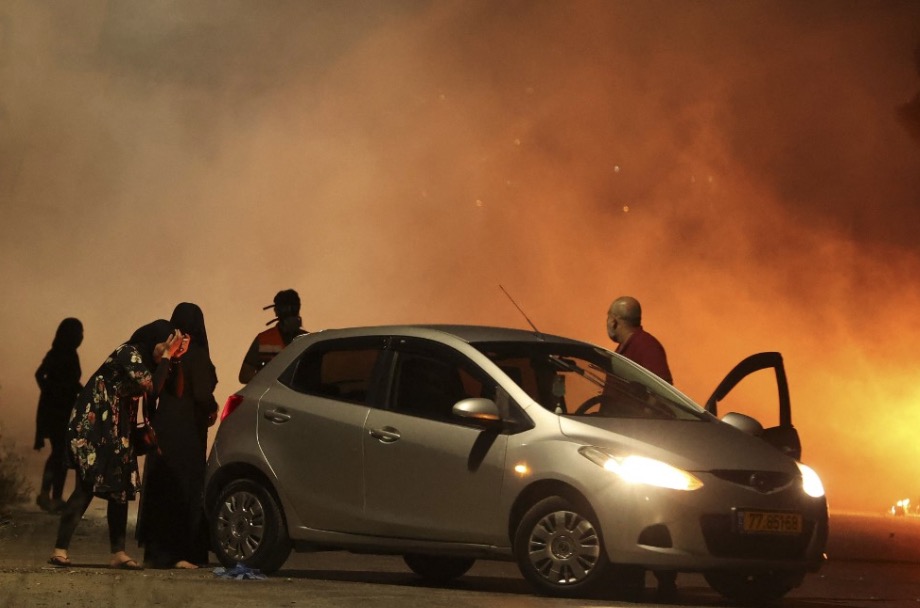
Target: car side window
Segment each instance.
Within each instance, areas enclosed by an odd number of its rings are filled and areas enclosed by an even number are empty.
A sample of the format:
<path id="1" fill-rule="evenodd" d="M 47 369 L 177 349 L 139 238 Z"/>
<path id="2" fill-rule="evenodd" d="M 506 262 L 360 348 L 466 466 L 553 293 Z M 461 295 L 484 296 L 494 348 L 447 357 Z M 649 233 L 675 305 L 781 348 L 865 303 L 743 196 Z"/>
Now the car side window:
<path id="1" fill-rule="evenodd" d="M 306 350 L 279 379 L 291 389 L 301 393 L 361 404 L 366 403 L 374 382 L 377 365 L 383 351 L 383 339 L 371 339 L 338 340 L 330 343 L 320 343 Z"/>
<path id="2" fill-rule="evenodd" d="M 481 370 L 459 354 L 447 348 L 417 340 L 400 339 L 397 347 L 391 395 L 391 409 L 403 413 L 436 420 L 460 422 L 452 413 L 453 406 L 462 399 L 474 397 L 494 398 L 495 386 Z"/>

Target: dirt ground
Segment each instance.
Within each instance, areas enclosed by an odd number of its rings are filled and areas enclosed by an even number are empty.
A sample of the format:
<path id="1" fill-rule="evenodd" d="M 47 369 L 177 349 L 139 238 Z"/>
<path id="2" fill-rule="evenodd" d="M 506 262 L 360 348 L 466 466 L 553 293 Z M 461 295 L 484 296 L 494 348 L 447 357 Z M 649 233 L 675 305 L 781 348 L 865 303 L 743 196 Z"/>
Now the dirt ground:
<path id="1" fill-rule="evenodd" d="M 311 606 L 316 608 L 364 606 L 368 604 L 383 608 L 421 605 L 448 608 L 472 607 L 525 598 L 525 606 L 535 600 L 542 606 L 562 605 L 562 600 L 535 597 L 512 565 L 483 562 L 474 567 L 471 575 L 488 573 L 474 594 L 457 598 L 457 588 L 428 588 L 410 572 L 398 556 L 357 556 L 344 552 L 293 554 L 281 571 L 264 580 L 236 580 L 218 577 L 213 570 L 221 565 L 213 559 L 209 567 L 196 570 L 167 570 L 119 571 L 108 568 L 109 556 L 104 501 L 94 500 L 80 524 L 70 547 L 71 567 L 59 568 L 46 564 L 54 543 L 59 518 L 28 504 L 13 509 L 0 522 L 0 608 L 75 608 L 179 606 L 183 608 L 246 608 Z M 132 504 L 129 516 L 127 551 L 134 557 L 143 557 L 133 540 L 136 504 Z"/>
<path id="2" fill-rule="evenodd" d="M 212 567 L 191 571 L 148 569 L 138 573 L 109 570 L 104 501 L 96 500 L 91 505 L 71 544 L 72 568 L 55 568 L 46 563 L 54 542 L 58 519 L 30 504 L 18 506 L 0 520 L 0 608 L 28 607 L 73 608 L 180 606 L 184 608 L 314 607 L 351 606 L 399 607 L 419 605 L 454 608 L 506 605 L 513 608 L 537 606 L 636 606 L 625 602 L 561 600 L 534 596 L 511 564 L 477 563 L 467 580 L 449 588 L 425 587 L 408 571 L 399 557 L 353 555 L 340 552 L 292 555 L 284 569 L 266 580 L 230 580 L 216 576 Z M 875 606 L 882 608 L 920 604 L 920 517 L 868 517 L 840 514 L 832 517 L 832 531 L 828 554 L 832 559 L 820 574 L 807 576 L 805 585 L 787 596 L 783 606 Z M 726 607 L 696 575 L 681 575 L 682 605 Z M 141 552 L 129 537 L 128 552 L 140 559 Z M 132 508 L 129 535 L 133 535 L 134 513 Z"/>
<path id="3" fill-rule="evenodd" d="M 239 587 L 216 577 L 209 568 L 196 571 L 148 570 L 141 572 L 118 572 L 107 568 L 109 558 L 103 501 L 94 501 L 76 533 L 70 550 L 75 566 L 68 568 L 56 568 L 46 563 L 54 542 L 59 517 L 31 508 L 13 510 L 0 528 L 0 585 L 3 589 L 0 607 L 29 607 L 152 606 L 241 606 L 266 604 L 249 604 L 237 602 Z M 181 596 L 176 598 L 176 586 L 165 583 L 179 578 L 185 582 Z M 140 558 L 140 551 L 129 540 L 128 551 Z M 276 581 L 254 581 L 264 587 L 273 585 Z M 133 519 L 128 532 L 133 530 Z M 291 603 L 273 605 L 297 605 Z"/>
<path id="4" fill-rule="evenodd" d="M 54 543 L 59 517 L 40 511 L 32 501 L 15 506 L 0 517 L 0 608 L 77 608 L 179 606 L 183 608 L 344 607 L 402 608 L 419 605 L 428 608 L 503 608 L 585 607 L 638 606 L 629 602 L 556 599 L 536 596 L 511 563 L 478 562 L 467 576 L 449 587 L 427 587 L 407 569 L 400 557 L 355 555 L 343 552 L 293 554 L 280 572 L 264 580 L 228 580 L 213 573 L 217 563 L 195 571 L 166 570 L 120 571 L 108 569 L 109 556 L 104 501 L 96 499 L 91 504 L 73 539 L 69 552 L 75 566 L 60 569 L 46 564 Z M 820 573 L 808 575 L 804 584 L 786 597 L 781 608 L 869 607 L 874 608 L 920 607 L 920 517 L 831 513 L 829 561 Z M 700 575 L 681 574 L 678 580 L 680 588 L 679 605 L 727 608 L 725 602 L 710 590 Z M 39 480 L 46 453 L 26 452 L 22 465 L 26 480 Z M 143 554 L 133 541 L 137 502 L 129 507 L 128 552 L 139 560 Z M 71 474 L 64 496 L 72 490 L 73 480 Z M 652 590 L 655 580 L 649 574 L 646 585 Z"/>

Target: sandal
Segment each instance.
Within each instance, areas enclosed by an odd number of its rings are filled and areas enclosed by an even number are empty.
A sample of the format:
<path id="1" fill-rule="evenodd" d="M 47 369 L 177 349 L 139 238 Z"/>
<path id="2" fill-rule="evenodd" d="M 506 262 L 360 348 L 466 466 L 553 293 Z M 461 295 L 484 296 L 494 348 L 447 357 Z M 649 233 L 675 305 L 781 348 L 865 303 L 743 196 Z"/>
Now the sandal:
<path id="1" fill-rule="evenodd" d="M 124 561 L 116 563 L 111 563 L 108 567 L 112 569 L 129 570 L 141 570 L 145 569 L 135 560 L 130 558 Z"/>
<path id="2" fill-rule="evenodd" d="M 59 555 L 52 555 L 48 560 L 48 564 L 58 567 L 68 567 L 72 565 L 71 561 L 68 557 Z"/>

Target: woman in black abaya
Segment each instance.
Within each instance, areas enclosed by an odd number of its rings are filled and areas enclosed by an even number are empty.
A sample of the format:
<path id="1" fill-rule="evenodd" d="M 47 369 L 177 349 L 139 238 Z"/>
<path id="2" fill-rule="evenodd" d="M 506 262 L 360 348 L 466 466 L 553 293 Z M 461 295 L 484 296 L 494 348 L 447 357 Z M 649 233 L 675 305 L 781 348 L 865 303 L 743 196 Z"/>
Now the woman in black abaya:
<path id="1" fill-rule="evenodd" d="M 36 419 L 36 434 L 34 446 L 36 450 L 43 449 L 46 437 L 50 441 L 51 452 L 44 466 L 40 489 L 36 502 L 42 510 L 56 512 L 63 508 L 64 503 L 62 499 L 67 471 L 66 453 L 67 449 L 66 435 L 71 412 L 75 401 L 83 387 L 80 381 L 82 373 L 77 349 L 83 341 L 83 325 L 77 318 L 66 318 L 59 325 L 51 347 L 34 375 L 41 390 Z"/>
<path id="2" fill-rule="evenodd" d="M 144 565 L 156 568 L 192 568 L 208 563 L 208 541 L 207 528 L 203 515 L 203 490 L 206 465 L 208 428 L 215 423 L 218 407 L 213 394 L 217 383 L 215 368 L 210 359 L 207 335 L 202 311 L 196 304 L 180 303 L 175 310 L 170 321 L 184 333 L 191 336 L 188 351 L 175 366 L 159 399 L 152 421 L 156 433 L 159 451 L 147 453 L 137 527 L 137 540 L 144 549 Z"/>

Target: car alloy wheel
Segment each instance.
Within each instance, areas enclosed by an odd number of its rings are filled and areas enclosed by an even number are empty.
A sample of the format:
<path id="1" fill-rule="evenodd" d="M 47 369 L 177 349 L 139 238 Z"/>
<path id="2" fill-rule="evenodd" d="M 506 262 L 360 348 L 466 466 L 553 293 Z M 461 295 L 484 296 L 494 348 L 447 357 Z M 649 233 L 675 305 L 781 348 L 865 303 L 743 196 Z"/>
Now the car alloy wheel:
<path id="1" fill-rule="evenodd" d="M 215 554 L 221 563 L 229 567 L 240 563 L 270 573 L 276 571 L 286 560 L 292 547 L 284 525 L 283 517 L 275 499 L 264 487 L 254 481 L 243 479 L 231 483 L 221 493 L 212 510 L 211 529 Z"/>
<path id="2" fill-rule="evenodd" d="M 218 538 L 227 555 L 237 561 L 244 561 L 252 556 L 262 543 L 264 532 L 264 509 L 256 496 L 248 492 L 240 491 L 229 496 L 221 503 L 216 526 Z"/>
<path id="3" fill-rule="evenodd" d="M 608 569 L 608 562 L 602 544 L 600 531 L 590 510 L 577 508 L 561 497 L 550 497 L 535 504 L 522 519 L 515 537 L 515 555 L 522 574 L 541 591 L 548 594 L 571 597 L 581 595 L 595 589 Z"/>

